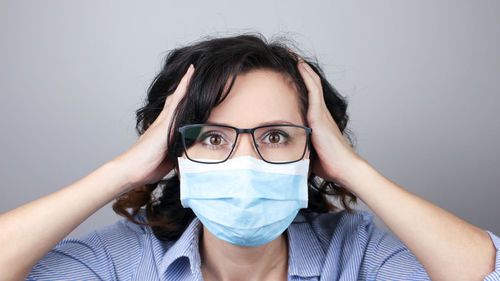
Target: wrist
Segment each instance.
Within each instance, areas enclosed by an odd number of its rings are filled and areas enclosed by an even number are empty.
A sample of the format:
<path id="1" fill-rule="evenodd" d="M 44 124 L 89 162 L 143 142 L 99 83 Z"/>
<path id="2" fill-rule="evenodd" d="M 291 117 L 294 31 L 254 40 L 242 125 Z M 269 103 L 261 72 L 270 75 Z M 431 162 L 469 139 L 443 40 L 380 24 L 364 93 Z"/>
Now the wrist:
<path id="1" fill-rule="evenodd" d="M 129 179 L 124 169 L 123 165 L 121 165 L 119 161 L 112 160 L 99 167 L 96 172 L 105 176 L 108 180 L 109 186 L 108 184 L 109 191 L 118 196 L 128 191 L 134 187 L 134 185 Z"/>
<path id="2" fill-rule="evenodd" d="M 353 193 L 358 197 L 359 197 L 362 190 L 368 183 L 374 179 L 378 173 L 378 171 L 374 169 L 374 167 L 369 164 L 365 159 L 359 157 L 359 159 L 354 161 L 354 162 L 351 166 L 350 172 L 342 178 L 341 184 Z"/>

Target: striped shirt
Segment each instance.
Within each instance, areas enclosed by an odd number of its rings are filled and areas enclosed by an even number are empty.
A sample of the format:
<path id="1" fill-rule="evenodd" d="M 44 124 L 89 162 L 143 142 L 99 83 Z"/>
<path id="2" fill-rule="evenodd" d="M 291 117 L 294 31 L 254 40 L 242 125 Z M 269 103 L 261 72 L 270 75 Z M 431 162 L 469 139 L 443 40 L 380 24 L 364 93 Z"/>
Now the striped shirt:
<path id="1" fill-rule="evenodd" d="M 430 280 L 424 268 L 402 242 L 393 235 L 379 229 L 373 221 L 374 213 L 358 209 L 355 215 L 345 211 L 325 213 L 320 214 L 301 210 L 293 222 L 286 231 L 289 247 L 288 270 L 288 280 Z M 113 224 L 93 231 L 79 238 L 66 238 L 59 243 L 35 265 L 27 280 L 203 280 L 200 269 L 199 239 L 202 226 L 197 217 L 189 225 L 178 240 L 166 242 L 158 240 L 152 232 L 150 227 L 135 224 L 125 219 L 120 220 Z M 495 271 L 489 274 L 484 280 L 500 280 L 500 238 L 487 230 L 496 248 Z M 145 221 L 144 211 L 137 215 L 138 220 Z"/>

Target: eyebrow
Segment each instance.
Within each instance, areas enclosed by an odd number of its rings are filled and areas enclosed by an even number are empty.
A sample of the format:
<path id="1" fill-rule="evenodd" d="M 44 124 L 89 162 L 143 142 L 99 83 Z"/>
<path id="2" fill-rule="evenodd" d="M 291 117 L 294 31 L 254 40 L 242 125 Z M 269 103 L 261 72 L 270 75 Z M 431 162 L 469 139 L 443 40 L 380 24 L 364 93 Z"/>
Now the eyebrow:
<path id="1" fill-rule="evenodd" d="M 261 123 L 256 126 L 257 127 L 268 125 L 285 124 L 298 125 L 289 121 L 283 120 L 271 120 L 273 121 L 269 121 L 263 122 Z M 233 127 L 235 126 L 222 122 L 207 122 L 207 124 L 212 124 L 229 126 Z"/>

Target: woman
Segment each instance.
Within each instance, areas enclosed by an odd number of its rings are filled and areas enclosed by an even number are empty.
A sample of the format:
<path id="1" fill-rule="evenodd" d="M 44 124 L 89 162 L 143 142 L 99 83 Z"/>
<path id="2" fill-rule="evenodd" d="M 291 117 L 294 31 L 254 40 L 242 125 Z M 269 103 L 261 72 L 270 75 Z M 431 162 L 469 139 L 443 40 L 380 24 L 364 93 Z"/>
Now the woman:
<path id="1" fill-rule="evenodd" d="M 148 90 L 147 104 L 137 112 L 140 139 L 125 152 L 76 182 L 58 191 L 1 215 L 0 222 L 2 249 L 0 269 L 4 280 L 193 280 L 500 280 L 500 238 L 462 220 L 433 204 L 405 190 L 386 178 L 355 152 L 343 134 L 347 125 L 346 102 L 325 79 L 317 64 L 303 60 L 282 43 L 269 44 L 260 36 L 242 35 L 208 40 L 175 50 L 168 55 L 165 65 Z M 115 198 L 113 210 L 128 218 L 75 239 L 62 239 L 94 212 Z M 396 236 L 383 232 L 374 225 L 372 213 L 349 208 L 359 197 L 389 226 Z M 345 210 L 340 211 L 328 201 L 333 198 L 340 200 Z"/>

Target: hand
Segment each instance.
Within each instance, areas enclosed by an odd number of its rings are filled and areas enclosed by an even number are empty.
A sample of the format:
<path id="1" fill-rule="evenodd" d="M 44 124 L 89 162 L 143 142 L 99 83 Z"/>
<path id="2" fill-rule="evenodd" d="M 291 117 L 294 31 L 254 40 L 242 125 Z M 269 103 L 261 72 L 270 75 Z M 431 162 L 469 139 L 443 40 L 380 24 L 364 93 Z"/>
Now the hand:
<path id="1" fill-rule="evenodd" d="M 326 180 L 338 183 L 347 188 L 351 178 L 356 176 L 355 172 L 358 164 L 362 161 L 366 161 L 354 151 L 342 134 L 327 107 L 324 100 L 320 76 L 299 56 L 298 68 L 308 90 L 309 104 L 307 115 L 308 126 L 312 128 L 311 141 L 317 155 L 312 164 L 312 169 L 315 174 Z"/>
<path id="2" fill-rule="evenodd" d="M 170 129 L 169 126 L 173 113 L 179 102 L 184 96 L 190 80 L 194 71 L 192 64 L 184 75 L 174 93 L 167 97 L 164 107 L 159 115 L 146 131 L 142 134 L 136 143 L 125 152 L 111 161 L 118 163 L 126 177 L 129 189 L 151 183 L 157 182 L 172 170 L 175 165 L 167 159 L 167 136 Z M 171 138 L 174 135 L 172 131 Z"/>

